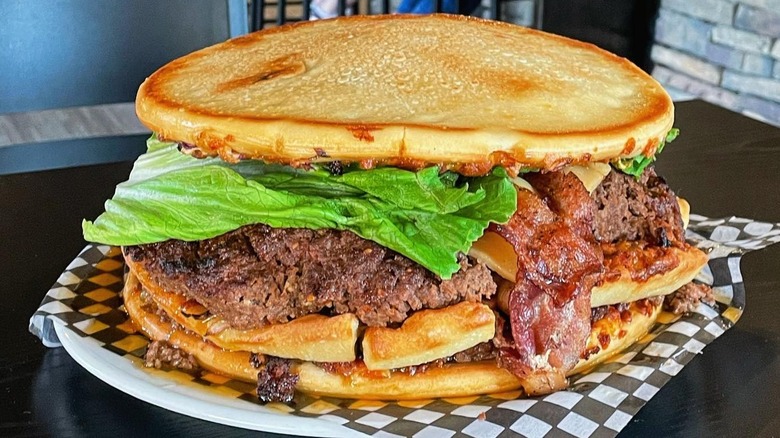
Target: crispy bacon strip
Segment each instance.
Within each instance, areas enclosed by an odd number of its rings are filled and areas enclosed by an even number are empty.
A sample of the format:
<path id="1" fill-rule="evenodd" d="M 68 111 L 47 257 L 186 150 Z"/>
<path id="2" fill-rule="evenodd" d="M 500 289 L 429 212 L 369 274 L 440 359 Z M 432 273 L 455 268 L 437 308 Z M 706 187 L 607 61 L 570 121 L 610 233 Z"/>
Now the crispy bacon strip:
<path id="1" fill-rule="evenodd" d="M 518 272 L 515 285 L 509 296 L 509 313 L 510 331 L 504 330 L 499 343 L 499 364 L 526 381 L 525 391 L 531 394 L 542 394 L 561 389 L 566 385 L 565 373 L 576 364 L 585 345 L 590 331 L 590 290 L 601 278 L 603 271 L 603 256 L 590 228 L 594 206 L 583 186 L 575 176 L 558 172 L 534 176 L 530 181 L 539 192 L 541 197 L 527 190 L 518 190 L 518 211 L 507 224 L 494 226 L 493 230 L 506 239 L 513 247 L 518 258 Z"/>

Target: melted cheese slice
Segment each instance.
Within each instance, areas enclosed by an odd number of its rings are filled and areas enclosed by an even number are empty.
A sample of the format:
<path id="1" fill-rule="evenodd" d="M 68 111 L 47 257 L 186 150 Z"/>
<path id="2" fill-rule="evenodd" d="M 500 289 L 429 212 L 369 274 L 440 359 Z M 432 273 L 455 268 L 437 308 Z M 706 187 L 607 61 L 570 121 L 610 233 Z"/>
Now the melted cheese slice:
<path id="1" fill-rule="evenodd" d="M 568 166 L 562 170 L 566 173 L 572 172 L 582 182 L 588 193 L 592 193 L 610 172 L 612 167 L 608 164 L 595 162 L 597 163 L 589 163 L 585 165 L 580 165 Z"/>
<path id="2" fill-rule="evenodd" d="M 677 197 L 677 201 L 679 206 L 682 219 L 683 223 L 683 229 L 687 229 L 689 222 L 690 209 L 690 205 L 685 199 Z"/>
<path id="3" fill-rule="evenodd" d="M 468 254 L 486 265 L 493 271 L 497 273 L 503 278 L 512 282 L 516 280 L 517 266 L 517 257 L 512 246 L 501 236 L 495 232 L 487 231 L 484 235 L 473 244 Z"/>
<path id="4" fill-rule="evenodd" d="M 519 188 L 528 190 L 534 193 L 538 193 L 536 191 L 530 183 L 526 180 L 520 177 L 513 177 L 515 178 L 511 178 L 511 181 Z"/>
<path id="5" fill-rule="evenodd" d="M 515 282 L 517 271 L 517 258 L 513 248 L 505 239 L 496 233 L 487 230 L 481 238 L 475 241 L 468 253 L 472 257 L 483 263 L 503 278 L 512 282 Z M 690 207 L 687 201 L 681 198 L 677 198 L 680 209 L 684 227 L 688 227 Z"/>

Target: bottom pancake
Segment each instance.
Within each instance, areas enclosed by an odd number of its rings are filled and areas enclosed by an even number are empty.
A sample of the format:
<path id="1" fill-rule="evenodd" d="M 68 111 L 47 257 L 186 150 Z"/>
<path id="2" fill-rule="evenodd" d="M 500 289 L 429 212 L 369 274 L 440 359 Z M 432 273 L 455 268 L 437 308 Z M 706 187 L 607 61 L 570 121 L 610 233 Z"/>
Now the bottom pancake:
<path id="1" fill-rule="evenodd" d="M 439 366 L 432 366 L 413 373 L 401 370 L 370 371 L 363 364 L 352 367 L 349 373 L 332 372 L 312 362 L 293 361 L 290 370 L 298 376 L 296 390 L 310 394 L 365 399 L 403 400 L 445 397 L 458 397 L 501 392 L 536 386 L 534 380 L 547 378 L 543 373 L 520 379 L 505 369 L 498 367 L 495 361 L 487 361 L 464 363 L 449 363 Z M 126 311 L 135 324 L 153 341 L 163 341 L 191 355 L 202 368 L 233 378 L 256 383 L 259 371 L 252 365 L 252 353 L 245 351 L 232 351 L 223 349 L 174 323 L 165 315 L 147 308 L 142 297 L 142 287 L 134 275 L 130 274 L 125 285 L 124 296 Z M 660 311 L 660 304 L 650 313 L 631 305 L 627 310 L 632 313 L 630 318 L 618 318 L 619 327 L 610 329 L 614 338 L 607 347 L 581 361 L 570 374 L 590 367 L 630 345 L 652 326 Z"/>

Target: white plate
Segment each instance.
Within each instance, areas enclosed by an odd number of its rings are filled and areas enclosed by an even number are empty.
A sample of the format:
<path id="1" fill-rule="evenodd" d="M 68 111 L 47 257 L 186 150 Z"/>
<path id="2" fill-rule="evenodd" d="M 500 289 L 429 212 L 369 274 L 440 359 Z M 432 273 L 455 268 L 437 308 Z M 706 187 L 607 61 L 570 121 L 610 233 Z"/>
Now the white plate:
<path id="1" fill-rule="evenodd" d="M 73 359 L 96 377 L 117 389 L 139 399 L 163 408 L 196 418 L 217 423 L 249 429 L 277 433 L 323 437 L 362 437 L 366 436 L 356 431 L 322 419 L 302 417 L 280 413 L 240 399 L 223 396 L 198 387 L 198 385 L 182 383 L 156 376 L 125 357 L 119 356 L 100 346 L 99 342 L 89 337 L 82 337 L 70 330 L 58 318 L 53 318 L 55 330 L 63 346 Z"/>

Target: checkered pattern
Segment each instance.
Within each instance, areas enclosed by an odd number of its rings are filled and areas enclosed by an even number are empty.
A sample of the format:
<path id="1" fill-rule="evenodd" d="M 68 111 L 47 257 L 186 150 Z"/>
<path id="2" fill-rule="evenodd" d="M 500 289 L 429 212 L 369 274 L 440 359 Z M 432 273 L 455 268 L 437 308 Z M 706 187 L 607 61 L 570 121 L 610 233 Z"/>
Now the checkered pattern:
<path id="1" fill-rule="evenodd" d="M 516 392 L 477 397 L 400 402 L 360 401 L 298 395 L 293 406 L 274 403 L 265 406 L 278 414 L 320 418 L 375 437 L 447 437 L 451 436 L 492 437 L 517 434 L 529 437 L 555 437 L 559 436 L 596 437 L 616 435 L 652 396 L 706 346 L 737 321 L 744 307 L 745 293 L 738 262 L 742 254 L 780 241 L 780 224 L 768 224 L 740 218 L 711 219 L 692 214 L 687 238 L 709 253 L 710 261 L 696 280 L 712 285 L 718 302 L 717 310 L 701 304 L 696 312 L 679 317 L 664 312 L 650 333 L 629 349 L 587 373 L 572 377 L 570 389 L 541 397 L 524 399 Z M 30 330 L 48 346 L 59 346 L 50 318 L 58 318 L 77 334 L 98 340 L 104 348 L 134 361 L 142 360 L 148 341 L 134 331 L 123 310 L 119 292 L 123 285 L 123 261 L 118 248 L 88 245 L 71 263 L 48 292 L 30 322 Z M 220 396 L 235 397 L 257 404 L 254 385 L 206 372 L 196 375 L 175 371 L 149 370 L 177 381 L 185 381 L 210 387 Z"/>

